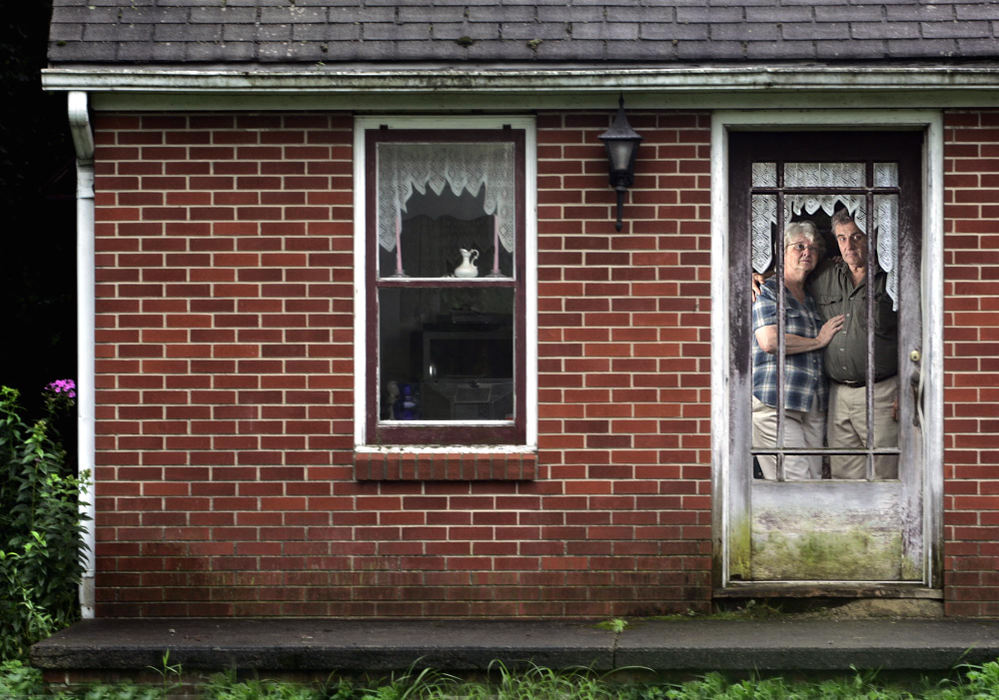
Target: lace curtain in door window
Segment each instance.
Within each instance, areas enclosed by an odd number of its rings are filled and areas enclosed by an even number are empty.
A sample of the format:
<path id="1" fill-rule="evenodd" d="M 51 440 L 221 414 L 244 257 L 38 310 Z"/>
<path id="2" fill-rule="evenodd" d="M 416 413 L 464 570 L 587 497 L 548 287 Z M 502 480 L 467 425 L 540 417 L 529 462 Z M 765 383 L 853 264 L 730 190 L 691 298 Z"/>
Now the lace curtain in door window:
<path id="1" fill-rule="evenodd" d="M 865 187 L 865 165 L 861 163 L 785 163 L 784 168 L 784 187 L 830 189 L 833 193 L 785 194 L 784 223 L 795 217 L 811 216 L 821 209 L 826 215 L 831 216 L 839 204 L 849 211 L 860 230 L 867 233 L 868 223 L 866 195 L 835 193 L 836 189 Z M 897 269 L 898 195 L 874 195 L 873 226 L 877 233 L 877 263 L 887 274 L 887 290 L 897 310 L 898 290 Z M 775 196 L 754 196 L 752 204 L 752 263 L 754 271 L 763 272 L 772 265 L 771 231 L 777 220 L 777 205 Z M 874 187 L 898 187 L 897 165 L 893 163 L 874 163 Z M 775 187 L 775 163 L 753 163 L 753 185 L 757 187 Z"/>
<path id="2" fill-rule="evenodd" d="M 447 186 L 456 197 L 465 192 L 478 196 L 484 187 L 484 213 L 495 217 L 495 235 L 498 242 L 508 252 L 513 250 L 515 237 L 515 170 L 514 147 L 513 143 L 380 143 L 377 150 L 378 242 L 384 250 L 395 251 L 407 202 L 414 192 L 425 194 L 428 189 L 439 196 Z"/>

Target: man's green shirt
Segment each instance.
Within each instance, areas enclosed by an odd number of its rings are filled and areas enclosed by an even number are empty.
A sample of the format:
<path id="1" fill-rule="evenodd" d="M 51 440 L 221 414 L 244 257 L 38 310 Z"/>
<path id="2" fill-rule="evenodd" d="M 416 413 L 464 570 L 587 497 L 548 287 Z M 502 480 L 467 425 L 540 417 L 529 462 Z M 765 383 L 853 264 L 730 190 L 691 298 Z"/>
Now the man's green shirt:
<path id="1" fill-rule="evenodd" d="M 816 302 L 823 322 L 840 313 L 845 315 L 843 329 L 835 335 L 825 350 L 825 371 L 831 379 L 840 383 L 864 383 L 866 379 L 867 342 L 866 335 L 867 301 L 867 279 L 855 286 L 847 263 L 825 261 L 818 267 L 809 280 L 809 290 Z M 893 301 L 886 291 L 886 275 L 882 270 L 875 273 L 874 324 L 874 349 L 875 381 L 886 379 L 897 374 L 897 313 L 893 309 Z"/>

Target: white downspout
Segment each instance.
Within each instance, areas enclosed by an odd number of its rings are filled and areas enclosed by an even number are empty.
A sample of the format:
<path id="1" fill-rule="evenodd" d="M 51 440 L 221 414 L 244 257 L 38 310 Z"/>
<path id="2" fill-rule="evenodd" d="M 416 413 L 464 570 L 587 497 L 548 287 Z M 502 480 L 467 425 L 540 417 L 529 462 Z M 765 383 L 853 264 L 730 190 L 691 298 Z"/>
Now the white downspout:
<path id="1" fill-rule="evenodd" d="M 79 596 L 82 619 L 94 618 L 95 598 L 95 505 L 94 478 L 95 456 L 95 315 L 94 228 L 95 224 L 94 179 L 94 138 L 89 117 L 87 92 L 72 91 L 68 95 L 69 123 L 76 155 L 77 189 L 76 195 L 77 213 L 77 389 L 78 459 L 80 475 L 87 474 L 80 510 L 85 517 L 83 524 L 84 556 L 84 572 L 79 588 Z"/>

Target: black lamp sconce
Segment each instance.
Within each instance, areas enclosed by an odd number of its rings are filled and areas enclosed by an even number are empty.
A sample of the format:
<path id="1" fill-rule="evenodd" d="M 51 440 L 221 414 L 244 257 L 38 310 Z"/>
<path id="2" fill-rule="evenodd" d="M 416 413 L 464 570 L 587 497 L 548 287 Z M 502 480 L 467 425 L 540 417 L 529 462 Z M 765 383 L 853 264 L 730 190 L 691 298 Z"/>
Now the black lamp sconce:
<path id="1" fill-rule="evenodd" d="M 619 99 L 619 107 L 611 127 L 598 137 L 605 143 L 610 168 L 609 179 L 610 185 L 617 190 L 617 212 L 616 231 L 622 230 L 622 209 L 625 192 L 634 182 L 634 167 L 637 150 L 642 138 L 630 125 L 623 107 L 624 101 L 622 95 Z"/>

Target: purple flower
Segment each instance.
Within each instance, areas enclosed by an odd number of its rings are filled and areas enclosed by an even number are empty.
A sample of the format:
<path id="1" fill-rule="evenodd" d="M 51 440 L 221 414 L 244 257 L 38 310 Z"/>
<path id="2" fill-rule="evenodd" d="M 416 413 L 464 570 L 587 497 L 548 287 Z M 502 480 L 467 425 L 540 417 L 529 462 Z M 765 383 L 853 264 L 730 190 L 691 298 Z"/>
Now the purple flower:
<path id="1" fill-rule="evenodd" d="M 58 394 L 59 393 L 64 393 L 71 398 L 75 398 L 76 394 L 76 386 L 74 380 L 70 379 L 63 379 L 61 380 L 56 380 L 47 385 L 46 389 Z"/>

